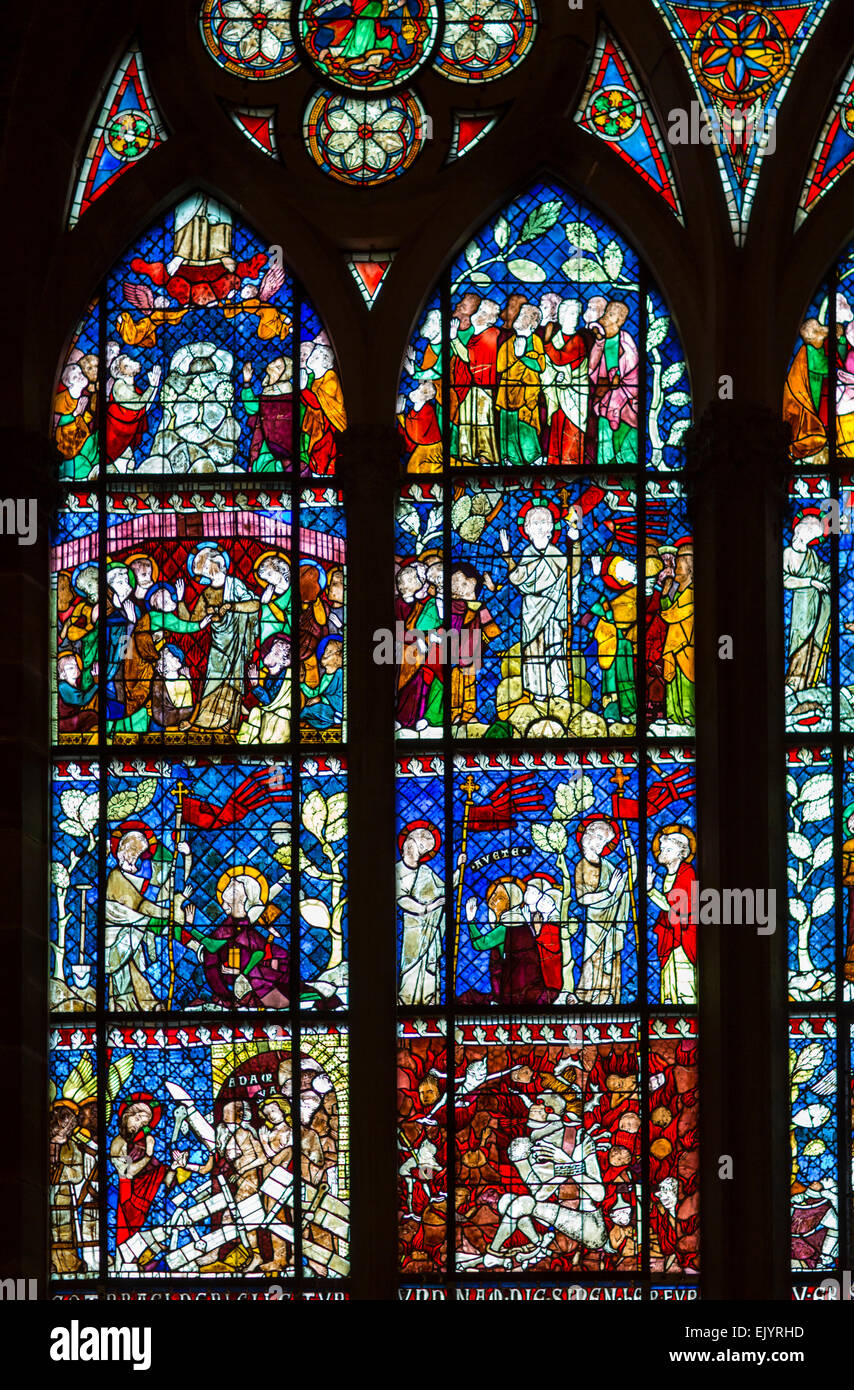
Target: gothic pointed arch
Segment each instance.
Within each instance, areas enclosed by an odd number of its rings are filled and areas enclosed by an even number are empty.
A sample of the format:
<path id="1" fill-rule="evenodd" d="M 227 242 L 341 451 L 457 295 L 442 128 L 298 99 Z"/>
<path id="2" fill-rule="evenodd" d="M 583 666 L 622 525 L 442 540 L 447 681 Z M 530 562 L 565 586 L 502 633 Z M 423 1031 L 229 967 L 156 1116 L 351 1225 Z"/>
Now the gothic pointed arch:
<path id="1" fill-rule="evenodd" d="M 501 1291 L 523 1276 L 563 1298 L 570 1283 L 594 1298 L 603 1274 L 616 1279 L 623 1297 L 656 1297 L 664 1284 L 692 1297 L 699 1271 L 697 1128 L 696 835 L 694 766 L 693 547 L 682 472 L 684 435 L 692 419 L 686 360 L 665 301 L 631 244 L 585 201 L 554 180 L 536 180 L 487 221 L 448 266 L 426 303 L 404 357 L 397 413 L 401 458 L 395 555 L 400 1135 L 400 1277 L 411 1298 L 420 1279 L 471 1298 L 485 1280 Z"/>
<path id="2" fill-rule="evenodd" d="M 140 1279 L 147 1288 L 193 1279 L 218 1282 L 228 1298 L 246 1274 L 276 1275 L 293 1298 L 307 1281 L 342 1280 L 349 1272 L 346 638 L 347 544 L 338 461 L 346 414 L 335 355 L 316 310 L 285 264 L 282 246 L 267 246 L 229 204 L 202 190 L 184 196 L 115 261 L 80 321 L 63 362 L 50 423 L 62 493 L 51 545 L 52 642 L 51 1119 L 50 1257 L 53 1288 L 108 1292 Z"/>

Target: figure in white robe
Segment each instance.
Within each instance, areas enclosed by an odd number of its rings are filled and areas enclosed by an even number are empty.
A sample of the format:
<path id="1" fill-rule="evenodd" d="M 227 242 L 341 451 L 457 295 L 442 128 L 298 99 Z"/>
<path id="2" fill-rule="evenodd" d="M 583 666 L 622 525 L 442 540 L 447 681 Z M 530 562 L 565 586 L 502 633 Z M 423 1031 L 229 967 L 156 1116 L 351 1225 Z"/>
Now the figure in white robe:
<path id="1" fill-rule="evenodd" d="M 239 576 L 228 574 L 231 557 L 213 542 L 202 542 L 188 559 L 188 568 L 193 578 L 204 586 L 191 614 L 181 605 L 178 615 L 198 623 L 210 613 L 212 620 L 210 627 L 211 639 L 201 696 L 195 715 L 195 726 L 208 729 L 236 729 L 241 721 L 243 692 L 249 661 L 255 645 L 260 601 Z"/>
<path id="2" fill-rule="evenodd" d="M 416 822 L 404 830 L 400 861 L 397 866 L 397 902 L 402 928 L 399 999 L 403 1005 L 428 1005 L 441 1003 L 441 980 L 445 926 L 445 891 L 443 881 L 425 861 L 436 853 L 440 842 L 438 830 L 427 822 Z"/>
<path id="3" fill-rule="evenodd" d="M 629 872 L 619 870 L 604 856 L 617 842 L 616 828 L 608 818 L 594 818 L 587 823 L 581 838 L 582 857 L 575 868 L 576 899 L 584 914 L 584 944 L 580 978 L 577 991 L 579 1001 L 588 1004 L 604 1004 L 619 1003 L 621 998 L 621 956 L 626 928 L 631 914 L 629 881 L 636 882 L 637 876 L 634 848 L 629 840 L 624 841 L 629 865 Z"/>
<path id="4" fill-rule="evenodd" d="M 802 690 L 820 685 L 826 674 L 830 617 L 830 567 L 816 552 L 814 545 L 823 532 L 823 518 L 815 511 L 811 510 L 796 520 L 791 544 L 783 550 L 784 587 L 792 592 L 791 614 L 788 643 L 788 661 L 786 684 L 791 690 Z"/>
<path id="5" fill-rule="evenodd" d="M 154 862 L 150 881 L 139 872 L 140 860 L 151 851 L 146 838 L 139 830 L 133 829 L 121 836 L 116 849 L 116 865 L 108 876 L 105 898 L 105 969 L 109 983 L 111 1008 L 131 1011 L 156 1009 L 161 1006 L 146 977 L 146 963 L 155 956 L 154 938 L 169 930 L 169 901 L 168 864 L 162 860 Z M 188 844 L 183 841 L 179 847 L 182 858 L 184 892 L 175 894 L 173 919 L 176 924 L 192 925 L 195 909 L 184 901 L 191 891 L 187 887 L 192 861 Z"/>
<path id="6" fill-rule="evenodd" d="M 232 256 L 233 222 L 230 210 L 206 194 L 194 194 L 177 205 L 174 215 L 174 257 L 182 262 L 194 265 L 206 265 L 221 261 L 228 266 L 233 265 Z M 170 264 L 170 273 L 174 273 L 174 260 Z"/>
<path id="7" fill-rule="evenodd" d="M 567 644 L 569 600 L 566 555 L 561 553 L 553 541 L 556 519 L 547 505 L 534 505 L 524 515 L 523 528 L 530 542 L 517 563 L 511 556 L 507 531 L 500 531 L 501 548 L 508 567 L 508 581 L 522 593 L 522 684 L 534 701 L 546 701 L 551 697 L 569 698 L 569 674 Z"/>

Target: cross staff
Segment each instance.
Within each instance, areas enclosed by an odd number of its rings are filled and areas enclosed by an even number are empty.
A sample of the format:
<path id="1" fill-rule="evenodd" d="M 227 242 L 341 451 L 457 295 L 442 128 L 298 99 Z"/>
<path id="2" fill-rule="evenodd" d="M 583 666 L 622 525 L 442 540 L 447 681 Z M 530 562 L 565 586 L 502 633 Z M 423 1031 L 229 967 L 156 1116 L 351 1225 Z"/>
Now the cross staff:
<path id="1" fill-rule="evenodd" d="M 169 984 L 167 1000 L 167 1008 L 172 1009 L 175 980 L 175 966 L 173 932 L 175 921 L 175 882 L 178 851 L 177 847 L 181 840 L 183 799 L 190 789 L 179 779 L 174 789 L 174 794 L 177 805 L 174 836 L 175 848 L 170 867 L 168 897 L 167 950 L 168 954 Z"/>
<path id="2" fill-rule="evenodd" d="M 632 846 L 628 830 L 627 820 L 621 816 L 619 822 L 626 846 L 627 872 L 630 899 L 634 926 L 637 956 L 640 961 L 638 917 L 634 889 L 632 869 Z M 621 801 L 622 788 L 630 778 L 617 766 L 612 776 L 609 780 L 617 784 L 618 789 L 617 798 Z"/>
<path id="3" fill-rule="evenodd" d="M 820 679 L 822 666 L 828 655 L 829 651 L 833 624 L 832 619 L 832 615 L 829 615 L 824 638 L 815 671 L 809 682 L 809 688 L 818 686 Z M 819 601 L 818 613 L 821 614 L 821 602 Z"/>
<path id="4" fill-rule="evenodd" d="M 573 599 L 572 590 L 575 541 L 569 537 L 569 520 L 570 512 L 575 512 L 575 506 L 570 502 L 571 495 L 565 485 L 558 492 L 567 525 L 567 634 L 566 632 L 569 685 L 569 698 L 570 702 L 575 702 L 575 677 L 573 665 Z"/>
<path id="5" fill-rule="evenodd" d="M 461 833 L 461 857 L 465 856 L 466 850 L 469 815 L 474 795 L 480 789 L 470 773 L 461 788 L 466 793 L 466 800 L 464 806 Z M 464 884 L 464 863 L 460 868 L 460 872 L 456 903 L 452 979 L 455 985 L 459 944 Z"/>

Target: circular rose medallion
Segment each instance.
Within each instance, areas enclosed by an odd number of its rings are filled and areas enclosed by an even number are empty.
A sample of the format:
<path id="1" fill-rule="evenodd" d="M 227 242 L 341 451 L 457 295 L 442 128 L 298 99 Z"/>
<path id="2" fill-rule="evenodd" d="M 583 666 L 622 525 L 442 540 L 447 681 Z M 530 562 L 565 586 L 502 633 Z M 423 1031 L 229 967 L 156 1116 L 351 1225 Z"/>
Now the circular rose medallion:
<path id="1" fill-rule="evenodd" d="M 699 81 L 716 96 L 726 100 L 753 101 L 766 95 L 787 70 L 791 57 L 789 41 L 779 21 L 769 11 L 742 5 L 732 5 L 707 19 L 696 32 L 692 49 L 692 64 Z"/>
<path id="2" fill-rule="evenodd" d="M 204 0 L 201 10 L 200 19 L 203 40 L 211 55 L 220 66 L 240 77 L 259 80 L 273 79 L 292 71 L 299 63 L 290 28 L 291 0 Z"/>
<path id="3" fill-rule="evenodd" d="M 411 164 L 421 149 L 424 137 L 425 113 L 417 98 L 409 92 L 375 98 L 353 97 L 340 93 L 320 92 L 311 102 L 306 112 L 303 128 L 306 145 L 312 159 L 323 171 L 344 182 L 360 186 L 385 182 L 402 174 Z"/>
<path id="4" fill-rule="evenodd" d="M 299 35 L 309 59 L 326 81 L 353 90 L 379 91 L 391 88 L 411 78 L 432 55 L 439 29 L 439 8 L 433 0 L 301 0 L 298 24 Z"/>
<path id="5" fill-rule="evenodd" d="M 152 121 L 146 113 L 136 109 L 122 111 L 110 122 L 106 132 L 106 142 L 110 150 L 119 158 L 130 162 L 139 158 L 147 152 L 151 145 L 153 137 L 153 128 Z"/>
<path id="6" fill-rule="evenodd" d="M 850 97 L 843 105 L 840 111 L 840 122 L 843 128 L 850 136 L 854 137 L 854 97 Z"/>
<path id="7" fill-rule="evenodd" d="M 636 129 L 640 123 L 642 114 L 640 104 L 634 96 L 625 88 L 614 86 L 601 88 L 590 102 L 588 110 L 588 120 L 598 134 L 608 140 L 622 141 L 628 138 Z"/>
<path id="8" fill-rule="evenodd" d="M 518 64 L 527 53 L 534 39 L 537 21 L 533 0 L 447 0 L 445 7 L 445 28 L 435 64 L 437 72 L 451 80 L 465 82 L 488 81 L 502 76 Z"/>

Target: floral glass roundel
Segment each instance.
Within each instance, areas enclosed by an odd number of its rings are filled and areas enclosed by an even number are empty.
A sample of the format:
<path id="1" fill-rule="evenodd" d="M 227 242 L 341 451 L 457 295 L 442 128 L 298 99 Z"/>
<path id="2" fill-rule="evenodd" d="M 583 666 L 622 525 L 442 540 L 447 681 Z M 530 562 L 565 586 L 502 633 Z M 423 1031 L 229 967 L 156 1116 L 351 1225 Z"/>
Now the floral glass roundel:
<path id="1" fill-rule="evenodd" d="M 204 42 L 215 61 L 228 71 L 240 77 L 259 80 L 277 78 L 293 70 L 299 62 L 290 27 L 291 0 L 204 0 L 200 15 L 201 29 Z"/>
<path id="2" fill-rule="evenodd" d="M 150 148 L 155 132 L 155 127 L 149 115 L 139 110 L 127 110 L 118 114 L 108 127 L 106 133 L 106 144 L 117 157 L 127 161 L 132 161 L 141 158 Z"/>
<path id="3" fill-rule="evenodd" d="M 302 0 L 299 13 L 299 35 L 310 60 L 325 80 L 350 89 L 372 91 L 388 89 L 410 79 L 431 56 L 439 29 L 439 8 L 433 0 L 330 0 Z"/>
<path id="4" fill-rule="evenodd" d="M 385 182 L 403 173 L 421 150 L 425 120 L 423 108 L 412 93 L 404 92 L 391 96 L 369 99 L 322 92 L 309 104 L 304 121 L 304 135 L 310 155 L 323 171 L 347 183 L 363 185 Z"/>
<path id="5" fill-rule="evenodd" d="M 629 92 L 622 88 L 613 86 L 601 88 L 592 98 L 588 111 L 588 117 L 596 132 L 605 139 L 614 140 L 625 140 L 636 130 L 642 119 L 642 109 L 638 100 Z"/>
<path id="6" fill-rule="evenodd" d="M 532 44 L 536 28 L 536 15 L 533 0 L 448 0 L 445 9 L 445 28 L 435 64 L 437 71 L 451 80 L 466 82 L 494 80 L 512 69 L 524 56 Z"/>
<path id="7" fill-rule="evenodd" d="M 774 15 L 756 6 L 732 5 L 723 11 L 709 16 L 695 34 L 692 56 L 695 73 L 704 87 L 723 99 L 755 100 L 765 95 L 788 67 L 791 55 L 789 42 L 783 25 Z"/>

